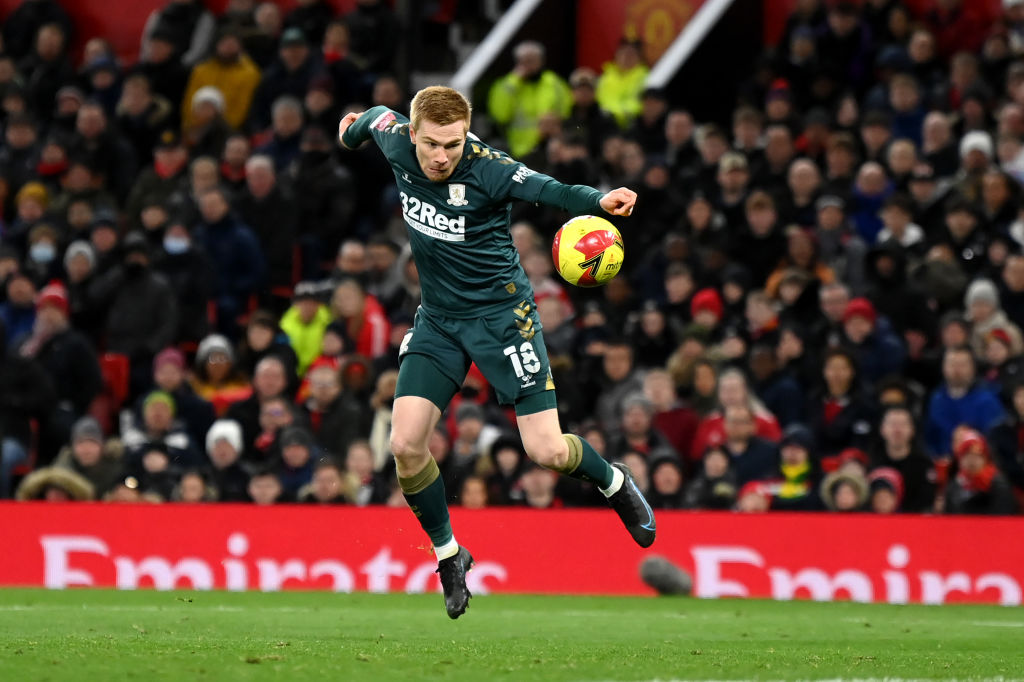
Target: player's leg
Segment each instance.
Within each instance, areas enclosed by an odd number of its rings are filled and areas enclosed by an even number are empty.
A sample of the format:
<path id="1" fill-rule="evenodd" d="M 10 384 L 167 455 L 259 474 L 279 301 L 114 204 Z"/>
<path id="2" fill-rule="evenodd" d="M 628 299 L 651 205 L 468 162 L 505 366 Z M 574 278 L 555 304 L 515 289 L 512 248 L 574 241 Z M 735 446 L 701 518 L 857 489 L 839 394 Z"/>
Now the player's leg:
<path id="1" fill-rule="evenodd" d="M 517 420 L 525 451 L 530 458 L 545 467 L 577 479 L 595 483 L 617 513 L 635 541 L 644 548 L 650 546 L 655 539 L 656 527 L 653 511 L 634 482 L 628 467 L 620 463 L 609 465 L 586 440 L 574 434 L 562 434 L 557 412 L 554 408 L 554 389 L 543 393 L 526 396 L 516 403 Z"/>
<path id="2" fill-rule="evenodd" d="M 443 411 L 459 388 L 470 363 L 461 348 L 443 327 L 421 310 L 417 315 L 414 327 L 405 338 L 400 353 L 400 366 L 392 418 L 391 448 L 396 461 L 398 480 L 411 509 L 430 538 L 439 562 L 438 570 L 444 594 L 447 613 L 453 619 L 465 612 L 471 595 L 466 585 L 466 573 L 473 565 L 472 557 L 466 549 L 459 546 L 452 531 L 443 480 L 436 462 L 429 451 L 428 443 Z"/>
<path id="3" fill-rule="evenodd" d="M 515 405 L 520 433 L 528 456 L 543 466 L 578 479 L 597 484 L 639 544 L 646 547 L 654 541 L 654 520 L 649 506 L 630 479 L 628 468 L 610 465 L 583 439 L 575 435 L 562 433 L 557 414 L 555 393 L 539 317 L 531 300 L 524 300 L 508 310 L 484 317 L 476 325 L 467 328 L 464 340 L 472 358 L 496 391 L 500 402 Z"/>

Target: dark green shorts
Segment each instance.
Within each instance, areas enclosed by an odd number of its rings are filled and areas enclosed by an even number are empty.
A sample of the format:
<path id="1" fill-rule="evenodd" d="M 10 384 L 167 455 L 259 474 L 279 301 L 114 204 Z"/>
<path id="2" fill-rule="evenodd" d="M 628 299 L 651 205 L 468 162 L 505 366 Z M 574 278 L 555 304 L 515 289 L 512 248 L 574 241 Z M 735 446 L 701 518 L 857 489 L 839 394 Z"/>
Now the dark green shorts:
<path id="1" fill-rule="evenodd" d="M 470 319 L 450 318 L 420 307 L 416 314 L 413 328 L 405 335 L 400 352 L 400 369 L 396 396 L 413 395 L 430 399 L 443 411 L 450 400 L 461 387 L 470 365 L 474 361 L 494 389 L 500 404 L 516 404 L 518 413 L 527 414 L 555 407 L 554 388 L 539 319 L 532 298 L 506 310 Z"/>

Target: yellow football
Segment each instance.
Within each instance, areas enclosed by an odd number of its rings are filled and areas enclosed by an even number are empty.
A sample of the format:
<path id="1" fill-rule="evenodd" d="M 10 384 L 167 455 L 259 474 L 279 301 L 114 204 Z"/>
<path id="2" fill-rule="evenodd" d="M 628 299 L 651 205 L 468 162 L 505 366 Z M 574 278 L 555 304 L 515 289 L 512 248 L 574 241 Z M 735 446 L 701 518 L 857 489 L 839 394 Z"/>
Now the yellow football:
<path id="1" fill-rule="evenodd" d="M 552 247 L 552 255 L 555 266 L 561 277 L 571 284 L 582 287 L 594 287 L 603 285 L 616 276 L 622 266 L 624 258 L 623 240 L 617 228 L 603 217 L 584 215 L 569 220 L 556 233 Z"/>

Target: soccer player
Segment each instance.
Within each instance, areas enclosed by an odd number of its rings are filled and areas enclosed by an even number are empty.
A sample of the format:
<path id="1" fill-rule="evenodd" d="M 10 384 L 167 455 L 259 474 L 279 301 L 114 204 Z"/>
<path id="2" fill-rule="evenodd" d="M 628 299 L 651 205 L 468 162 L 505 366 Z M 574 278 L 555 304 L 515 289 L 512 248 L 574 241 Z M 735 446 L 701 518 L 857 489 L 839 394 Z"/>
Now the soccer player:
<path id="1" fill-rule="evenodd" d="M 655 539 L 654 515 L 624 464 L 608 464 L 583 438 L 561 432 L 545 346 L 531 286 L 521 266 L 509 232 L 510 201 L 517 199 L 557 206 L 575 215 L 603 212 L 629 216 L 637 194 L 623 187 L 604 194 L 590 187 L 565 185 L 535 171 L 469 135 L 471 108 L 465 97 L 451 88 L 434 86 L 419 91 L 413 99 L 409 119 L 383 106 L 344 116 L 339 125 L 340 144 L 352 150 L 372 137 L 392 166 L 400 192 L 401 204 L 421 282 L 421 305 L 400 349 L 400 367 L 394 403 L 391 444 L 403 493 L 434 547 L 448 615 L 454 619 L 464 613 L 470 597 L 465 575 L 474 563 L 470 553 L 454 539 L 439 469 L 428 449 L 428 440 L 447 405 L 460 388 L 472 361 L 496 389 L 500 402 L 514 405 L 526 454 L 540 465 L 578 479 L 596 483 L 639 546 L 649 547 Z"/>

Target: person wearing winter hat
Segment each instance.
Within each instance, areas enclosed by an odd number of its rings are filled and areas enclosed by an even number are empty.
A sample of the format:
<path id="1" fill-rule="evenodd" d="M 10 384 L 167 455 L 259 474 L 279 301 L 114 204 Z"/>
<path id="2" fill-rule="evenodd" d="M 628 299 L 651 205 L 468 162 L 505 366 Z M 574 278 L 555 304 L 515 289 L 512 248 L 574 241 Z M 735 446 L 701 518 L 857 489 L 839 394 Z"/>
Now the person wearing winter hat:
<path id="1" fill-rule="evenodd" d="M 853 512 L 862 510 L 868 498 L 869 489 L 867 480 L 863 474 L 858 471 L 847 469 L 834 472 L 825 477 L 820 486 L 820 495 L 826 507 L 831 511 L 846 512 Z"/>
<path id="2" fill-rule="evenodd" d="M 318 454 L 312 434 L 305 427 L 295 426 L 289 426 L 281 431 L 278 439 L 281 455 L 277 468 L 277 472 L 285 491 L 289 496 L 294 497 L 298 493 L 299 489 L 311 482 L 314 468 Z"/>
<path id="3" fill-rule="evenodd" d="M 817 491 L 820 474 L 814 443 L 813 435 L 807 427 L 800 423 L 793 423 L 787 427 L 780 442 L 780 480 L 772 502 L 772 509 L 795 511 L 814 510 L 820 508 L 820 502 Z"/>
<path id="4" fill-rule="evenodd" d="M 869 490 L 869 507 L 872 512 L 882 514 L 889 514 L 901 511 L 900 507 L 902 502 L 904 491 L 904 485 L 902 476 L 897 470 L 887 467 L 880 467 L 871 471 L 868 476 Z"/>
<path id="5" fill-rule="evenodd" d="M 105 440 L 100 424 L 91 415 L 78 419 L 72 428 L 70 442 L 60 453 L 54 463 L 54 467 L 61 467 L 72 471 L 82 476 L 92 484 L 97 497 L 101 497 L 116 484 L 123 474 L 124 464 L 122 460 L 123 447 L 117 439 Z"/>
<path id="6" fill-rule="evenodd" d="M 1002 330 L 1009 338 L 1011 355 L 1017 355 L 1024 352 L 1024 342 L 1020 328 L 1009 319 L 1001 308 L 999 293 L 995 283 L 988 279 L 975 279 L 968 287 L 964 297 L 964 306 L 967 318 L 972 324 L 970 343 L 976 357 L 984 357 L 986 341 L 989 334 L 995 330 Z"/>
<path id="7" fill-rule="evenodd" d="M 215 412 L 219 416 L 224 414 L 229 405 L 245 398 L 251 394 L 252 387 L 241 371 L 236 367 L 234 349 L 226 337 L 218 334 L 211 334 L 203 339 L 198 347 L 190 383 L 196 394 L 214 405 Z"/>
<path id="8" fill-rule="evenodd" d="M 695 323 L 710 329 L 715 329 L 722 319 L 724 308 L 721 297 L 716 289 L 710 288 L 704 288 L 695 293 L 690 304 L 692 318 Z"/>
<path id="9" fill-rule="evenodd" d="M 243 453 L 243 439 L 241 426 L 233 420 L 219 419 L 212 424 L 205 438 L 206 453 L 211 464 L 210 481 L 219 492 L 219 499 L 228 502 L 248 501 L 248 488 L 250 477 L 246 470 L 239 462 Z"/>
<path id="10" fill-rule="evenodd" d="M 684 489 L 684 469 L 682 460 L 677 453 L 668 448 L 657 448 L 650 453 L 648 463 L 648 475 L 650 482 L 650 488 L 647 494 L 649 502 L 654 509 L 684 509 L 685 494 Z"/>
<path id="11" fill-rule="evenodd" d="M 863 380 L 872 385 L 886 375 L 901 373 L 906 357 L 906 351 L 902 342 L 893 329 L 888 319 L 879 317 L 873 304 L 866 298 L 855 298 L 849 302 L 843 314 L 843 344 L 852 352 Z"/>
<path id="12" fill-rule="evenodd" d="M 87 413 L 89 406 L 102 389 L 103 382 L 97 357 L 88 340 L 77 330 L 71 326 L 68 315 L 69 307 L 66 288 L 58 281 L 54 281 L 42 289 L 36 299 L 36 320 L 28 337 L 23 340 L 17 351 L 21 357 L 35 360 L 46 372 L 56 394 L 53 404 L 54 411 L 48 421 L 49 427 L 40 432 L 39 457 L 44 462 L 50 462 L 66 443 L 72 425 L 77 418 Z"/>
<path id="13" fill-rule="evenodd" d="M 184 354 L 175 347 L 168 347 L 159 352 L 155 357 L 153 363 L 153 382 L 155 387 L 170 394 L 175 399 L 177 416 L 183 421 L 191 439 L 196 443 L 202 443 L 209 428 L 215 418 L 214 409 L 211 403 L 198 396 L 186 380 L 187 365 Z M 141 410 L 141 401 L 138 406 Z"/>
<path id="14" fill-rule="evenodd" d="M 956 463 L 956 473 L 947 484 L 944 500 L 944 512 L 953 514 L 1009 515 L 1017 512 L 1017 504 L 1009 481 L 993 462 L 987 441 L 981 433 L 974 429 L 961 427 L 953 435 L 953 453 Z"/>

